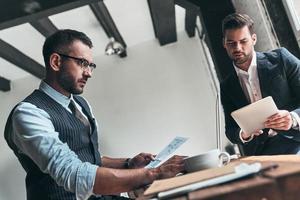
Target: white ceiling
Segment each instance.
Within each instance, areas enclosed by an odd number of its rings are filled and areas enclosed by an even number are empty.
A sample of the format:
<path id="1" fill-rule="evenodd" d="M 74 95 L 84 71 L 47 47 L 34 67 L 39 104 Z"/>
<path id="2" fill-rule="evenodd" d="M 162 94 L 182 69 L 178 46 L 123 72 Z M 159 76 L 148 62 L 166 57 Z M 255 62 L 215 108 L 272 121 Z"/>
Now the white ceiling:
<path id="1" fill-rule="evenodd" d="M 134 46 L 153 39 L 155 37 L 150 14 L 147 2 L 147 0 L 106 0 L 105 3 L 114 21 L 127 45 L 127 48 Z M 57 28 L 62 29 L 70 28 L 84 32 L 92 39 L 94 46 L 93 50 L 96 57 L 97 56 L 104 55 L 104 50 L 108 40 L 107 36 L 88 6 L 84 6 L 79 8 L 71 10 L 55 15 L 49 16 L 49 18 Z M 41 64 L 43 65 L 42 50 L 42 46 L 45 39 L 44 36 L 34 29 L 30 24 L 26 23 L 18 26 L 13 27 L 0 31 L 0 38 L 18 49 Z M 30 76 L 30 74 L 1 58 L 0 59 L 0 76 L 10 80 L 14 80 L 22 78 L 26 76 Z M 176 6 L 176 18 L 177 32 L 184 30 L 184 23 L 185 11 L 180 7 Z M 127 56 L 135 56 L 130 54 Z"/>

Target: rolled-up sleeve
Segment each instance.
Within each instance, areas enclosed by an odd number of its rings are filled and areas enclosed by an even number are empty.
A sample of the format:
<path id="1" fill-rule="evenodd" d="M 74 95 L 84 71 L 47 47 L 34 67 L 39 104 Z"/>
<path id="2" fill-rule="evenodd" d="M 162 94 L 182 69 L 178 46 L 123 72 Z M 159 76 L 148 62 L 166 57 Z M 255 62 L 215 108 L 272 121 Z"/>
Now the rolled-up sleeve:
<path id="1" fill-rule="evenodd" d="M 13 114 L 12 121 L 13 129 L 12 138 L 14 142 L 19 149 L 19 152 L 24 154 L 31 158 L 40 169 L 41 171 L 50 175 L 55 180 L 58 185 L 63 186 L 65 190 L 73 192 L 76 194 L 76 199 L 81 200 L 86 199 L 92 194 L 97 168 L 99 166 L 86 162 L 82 162 L 74 152 L 69 147 L 66 143 L 64 143 L 59 139 L 58 134 L 55 130 L 49 115 L 44 111 L 29 103 L 22 102 L 15 110 Z"/>

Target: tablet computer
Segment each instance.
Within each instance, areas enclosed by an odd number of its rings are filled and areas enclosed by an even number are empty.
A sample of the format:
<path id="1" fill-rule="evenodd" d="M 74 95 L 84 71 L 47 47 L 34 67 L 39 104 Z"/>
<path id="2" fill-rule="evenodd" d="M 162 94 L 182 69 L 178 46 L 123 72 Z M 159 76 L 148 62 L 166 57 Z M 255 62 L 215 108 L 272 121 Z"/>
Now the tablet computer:
<path id="1" fill-rule="evenodd" d="M 264 123 L 267 119 L 269 117 L 277 113 L 278 111 L 277 107 L 271 96 L 269 96 L 264 98 L 246 106 L 232 112 L 231 115 L 236 122 L 243 131 L 247 133 L 252 133 L 257 130 L 263 129 L 264 128 Z"/>

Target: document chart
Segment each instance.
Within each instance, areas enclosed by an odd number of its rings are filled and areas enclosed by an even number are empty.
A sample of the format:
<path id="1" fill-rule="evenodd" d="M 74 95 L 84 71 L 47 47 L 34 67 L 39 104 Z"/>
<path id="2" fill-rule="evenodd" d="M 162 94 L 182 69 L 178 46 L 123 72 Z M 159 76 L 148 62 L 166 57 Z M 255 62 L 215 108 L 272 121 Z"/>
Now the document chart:
<path id="1" fill-rule="evenodd" d="M 171 157 L 172 157 L 174 153 L 182 144 L 186 142 L 188 138 L 183 137 L 179 137 L 177 136 L 154 158 L 156 159 L 152 161 L 144 168 L 155 168 L 159 166 Z"/>

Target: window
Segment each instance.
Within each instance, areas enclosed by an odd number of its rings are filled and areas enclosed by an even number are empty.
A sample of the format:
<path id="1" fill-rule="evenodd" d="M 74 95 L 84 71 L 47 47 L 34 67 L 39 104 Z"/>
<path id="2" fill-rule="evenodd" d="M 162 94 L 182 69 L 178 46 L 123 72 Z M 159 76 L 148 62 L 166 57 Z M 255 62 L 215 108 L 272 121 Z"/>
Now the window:
<path id="1" fill-rule="evenodd" d="M 300 1 L 298 0 L 283 0 L 283 4 L 285 8 L 286 12 L 290 22 L 291 22 L 292 27 L 295 35 L 297 39 L 299 46 L 300 44 Z"/>

